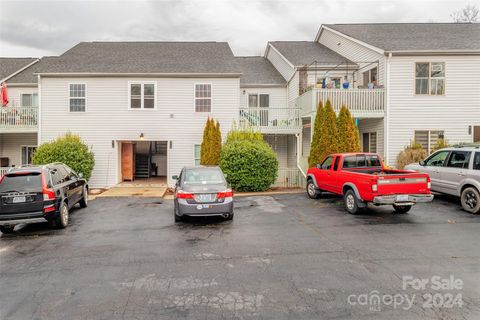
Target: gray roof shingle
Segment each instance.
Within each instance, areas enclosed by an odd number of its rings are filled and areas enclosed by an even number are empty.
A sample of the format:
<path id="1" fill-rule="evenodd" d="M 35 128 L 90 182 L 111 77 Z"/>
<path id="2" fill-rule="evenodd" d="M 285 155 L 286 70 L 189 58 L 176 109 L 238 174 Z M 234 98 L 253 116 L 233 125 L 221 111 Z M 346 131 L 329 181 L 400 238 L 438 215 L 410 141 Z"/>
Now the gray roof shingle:
<path id="1" fill-rule="evenodd" d="M 54 63 L 58 57 L 43 57 L 36 63 L 25 69 L 14 76 L 7 80 L 7 83 L 24 84 L 37 84 L 38 81 L 36 73 L 40 70 L 49 66 L 47 65 Z"/>
<path id="2" fill-rule="evenodd" d="M 268 59 L 264 57 L 256 56 L 252 56 L 250 57 L 236 57 L 235 59 L 242 73 L 240 80 L 241 85 L 271 85 L 286 86 L 286 80 L 282 76 L 275 68 Z"/>
<path id="3" fill-rule="evenodd" d="M 0 80 L 4 79 L 12 74 L 28 65 L 38 59 L 34 58 L 5 58 L 1 57 L 0 60 Z"/>
<path id="4" fill-rule="evenodd" d="M 325 26 L 361 41 L 386 51 L 431 51 L 454 50 L 480 50 L 480 24 L 476 23 L 376 23 L 372 24 L 326 24 Z"/>
<path id="5" fill-rule="evenodd" d="M 287 60 L 295 66 L 303 66 L 312 64 L 315 60 L 318 64 L 331 65 L 344 64 L 357 65 L 346 58 L 317 42 L 313 41 L 274 41 L 270 42 Z"/>
<path id="6" fill-rule="evenodd" d="M 39 68 L 38 73 L 196 73 L 200 74 L 211 73 L 240 73 L 236 65 L 232 51 L 227 42 L 81 42 L 60 56 L 53 62 Z"/>

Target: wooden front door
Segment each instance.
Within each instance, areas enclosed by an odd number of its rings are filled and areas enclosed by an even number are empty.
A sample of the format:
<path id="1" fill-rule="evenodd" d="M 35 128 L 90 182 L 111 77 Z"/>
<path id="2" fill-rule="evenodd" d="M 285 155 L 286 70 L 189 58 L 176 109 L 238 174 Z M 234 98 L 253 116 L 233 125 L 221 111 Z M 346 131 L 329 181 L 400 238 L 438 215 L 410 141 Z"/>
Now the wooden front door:
<path id="1" fill-rule="evenodd" d="M 480 126 L 474 126 L 474 142 L 480 142 Z"/>
<path id="2" fill-rule="evenodd" d="M 134 180 L 135 172 L 135 146 L 133 143 L 129 142 L 122 142 L 121 162 L 122 168 L 122 181 L 132 181 Z"/>

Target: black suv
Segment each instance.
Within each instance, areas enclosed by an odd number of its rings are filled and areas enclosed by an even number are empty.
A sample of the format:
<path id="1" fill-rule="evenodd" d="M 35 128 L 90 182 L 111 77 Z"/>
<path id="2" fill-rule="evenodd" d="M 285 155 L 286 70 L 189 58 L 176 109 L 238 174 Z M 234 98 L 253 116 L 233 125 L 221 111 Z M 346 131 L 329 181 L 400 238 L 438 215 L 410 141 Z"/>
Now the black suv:
<path id="1" fill-rule="evenodd" d="M 11 233 L 17 224 L 29 223 L 48 222 L 53 226 L 64 228 L 68 225 L 69 211 L 78 202 L 82 208 L 87 206 L 88 188 L 87 181 L 63 163 L 53 163 L 48 165 L 38 166 L 24 166 L 10 169 L 0 180 L 0 231 L 4 233 Z"/>

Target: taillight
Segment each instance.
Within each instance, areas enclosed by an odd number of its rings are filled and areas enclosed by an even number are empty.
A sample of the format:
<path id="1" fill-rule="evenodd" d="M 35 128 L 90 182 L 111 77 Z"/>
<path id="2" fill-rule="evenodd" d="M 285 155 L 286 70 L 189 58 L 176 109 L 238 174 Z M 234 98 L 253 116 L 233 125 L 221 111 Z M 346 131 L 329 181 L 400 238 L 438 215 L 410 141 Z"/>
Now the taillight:
<path id="1" fill-rule="evenodd" d="M 193 193 L 189 193 L 181 191 L 178 191 L 177 194 L 177 198 L 182 199 L 194 199 L 194 195 Z"/>
<path id="2" fill-rule="evenodd" d="M 43 197 L 44 201 L 53 200 L 55 200 L 55 192 L 47 187 L 46 178 L 44 173 L 42 173 L 42 189 Z"/>
<path id="3" fill-rule="evenodd" d="M 224 198 L 233 197 L 233 191 L 230 189 L 226 190 L 225 192 L 221 192 L 217 193 L 217 198 Z"/>

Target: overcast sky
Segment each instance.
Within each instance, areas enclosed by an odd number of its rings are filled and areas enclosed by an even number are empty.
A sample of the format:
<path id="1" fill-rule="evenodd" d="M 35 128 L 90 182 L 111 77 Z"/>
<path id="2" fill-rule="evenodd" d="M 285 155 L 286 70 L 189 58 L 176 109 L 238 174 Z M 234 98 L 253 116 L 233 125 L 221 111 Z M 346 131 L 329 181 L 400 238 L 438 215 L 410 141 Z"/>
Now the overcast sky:
<path id="1" fill-rule="evenodd" d="M 143 40 L 170 41 L 228 41 L 236 55 L 261 55 L 268 40 L 313 40 L 319 26 L 323 23 L 396 22 L 451 22 L 450 13 L 459 10 L 469 3 L 478 4 L 480 0 L 330 0 L 307 1 L 303 0 L 234 0 L 116 1 L 41 1 L 10 1 L 0 0 L 0 57 L 59 55 L 80 41 L 139 41 Z"/>

